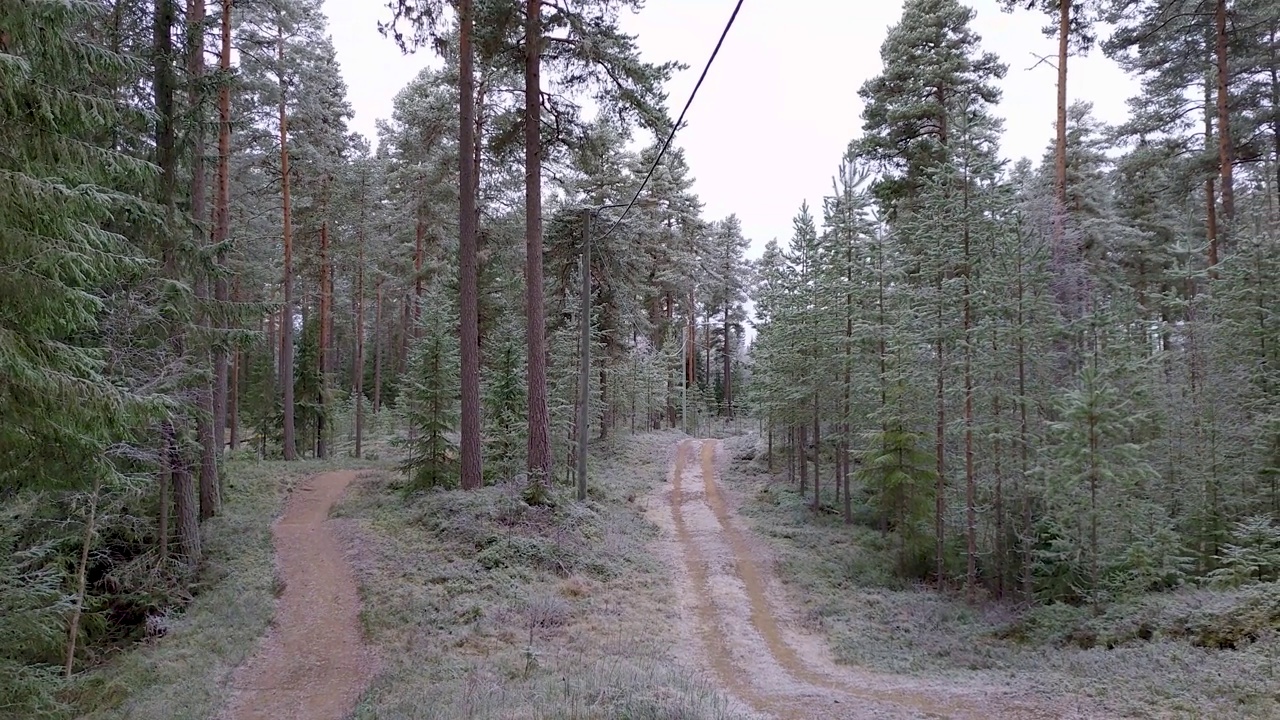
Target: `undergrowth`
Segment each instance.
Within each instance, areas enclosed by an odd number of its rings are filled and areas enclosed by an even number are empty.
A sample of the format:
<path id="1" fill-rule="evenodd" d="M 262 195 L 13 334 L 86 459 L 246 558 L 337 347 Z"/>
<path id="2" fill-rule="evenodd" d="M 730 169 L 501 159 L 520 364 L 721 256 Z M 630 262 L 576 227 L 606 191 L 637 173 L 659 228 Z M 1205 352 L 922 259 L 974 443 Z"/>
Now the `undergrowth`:
<path id="1" fill-rule="evenodd" d="M 959 598 L 896 577 L 893 538 L 863 525 L 844 525 L 837 516 L 816 515 L 784 479 L 771 479 L 756 460 L 756 439 L 749 436 L 725 441 L 731 464 L 723 479 L 743 500 L 742 512 L 775 555 L 777 574 L 791 587 L 810 627 L 826 636 L 837 662 L 883 671 L 924 675 L 965 676 L 1028 693 L 1072 697 L 1111 713 L 1129 717 L 1228 718 L 1280 717 L 1280 583 L 1266 583 L 1230 590 L 1195 588 L 1146 595 L 1109 605 L 1102 613 L 1060 604 L 1028 608 L 990 602 L 972 607 Z"/>
<path id="2" fill-rule="evenodd" d="M 672 654 L 676 597 L 663 567 L 647 551 L 658 530 L 643 517 L 643 497 L 662 481 L 678 434 L 652 433 L 595 445 L 588 502 L 578 504 L 567 487 L 553 487 L 549 506 L 530 506 L 523 501 L 518 483 L 489 486 L 476 491 L 436 490 L 412 495 L 406 502 L 394 488 L 397 478 L 389 474 L 354 485 L 335 514 L 348 519 L 340 529 L 355 548 L 366 632 L 380 650 L 384 668 L 354 713 L 356 718 L 556 718 L 707 719 L 729 717 L 723 698 L 693 672 L 678 665 Z"/>

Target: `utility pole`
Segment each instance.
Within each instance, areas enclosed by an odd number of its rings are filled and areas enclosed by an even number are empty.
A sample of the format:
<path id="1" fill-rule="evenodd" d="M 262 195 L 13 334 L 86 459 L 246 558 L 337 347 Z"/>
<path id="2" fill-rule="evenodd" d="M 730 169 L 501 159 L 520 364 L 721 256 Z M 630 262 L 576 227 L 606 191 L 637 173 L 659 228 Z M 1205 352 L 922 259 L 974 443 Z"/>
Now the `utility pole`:
<path id="1" fill-rule="evenodd" d="M 583 209 L 583 247 L 581 255 L 581 277 L 580 358 L 579 401 L 577 425 L 578 437 L 577 469 L 577 499 L 585 502 L 587 491 L 587 457 L 590 366 L 590 255 L 592 208 Z"/>

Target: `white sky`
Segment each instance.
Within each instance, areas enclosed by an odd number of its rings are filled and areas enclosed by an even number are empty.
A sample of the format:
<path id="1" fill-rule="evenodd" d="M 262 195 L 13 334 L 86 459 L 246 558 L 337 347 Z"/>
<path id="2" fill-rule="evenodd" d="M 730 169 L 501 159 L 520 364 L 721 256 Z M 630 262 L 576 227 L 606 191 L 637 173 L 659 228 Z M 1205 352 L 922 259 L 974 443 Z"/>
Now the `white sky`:
<path id="1" fill-rule="evenodd" d="M 863 81 L 881 71 L 879 49 L 888 27 L 898 21 L 902 8 L 899 0 L 746 0 L 674 143 L 684 149 L 709 220 L 737 212 L 757 257 L 770 237 L 785 242 L 791 235 L 791 220 L 805 199 L 820 218 L 821 197 L 831 191 L 831 178 L 849 141 L 860 133 L 862 104 L 856 94 Z M 1056 55 L 1056 42 L 1039 32 L 1048 17 L 1024 10 L 1009 15 L 1000 11 L 997 0 L 965 0 L 978 11 L 973 26 L 983 39 L 983 49 L 996 52 L 1009 67 L 998 112 L 1005 118 L 1004 156 L 1039 160 L 1053 134 L 1056 72 L 1049 63 L 1037 65 L 1037 57 Z M 383 0 L 327 0 L 326 13 L 355 111 L 353 129 L 374 140 L 376 119 L 390 115 L 394 94 L 432 60 L 428 51 L 404 58 L 391 40 L 380 37 L 375 25 L 390 16 Z M 623 29 L 636 36 L 644 59 L 653 62 L 677 60 L 691 66 L 669 83 L 669 106 L 673 116 L 681 109 L 733 8 L 735 0 L 649 0 L 641 14 L 623 18 Z M 1136 93 L 1138 84 L 1096 51 L 1089 57 L 1071 59 L 1068 86 L 1070 97 L 1093 101 L 1098 118 L 1116 124 L 1127 116 L 1126 99 Z"/>

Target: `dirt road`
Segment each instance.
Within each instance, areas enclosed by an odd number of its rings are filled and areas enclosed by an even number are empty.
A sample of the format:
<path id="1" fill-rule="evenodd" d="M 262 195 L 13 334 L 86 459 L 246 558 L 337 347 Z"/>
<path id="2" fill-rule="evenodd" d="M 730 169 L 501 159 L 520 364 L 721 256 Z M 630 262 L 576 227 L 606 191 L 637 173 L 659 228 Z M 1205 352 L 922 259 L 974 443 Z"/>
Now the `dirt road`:
<path id="1" fill-rule="evenodd" d="M 326 524 L 330 509 L 357 474 L 350 470 L 315 475 L 297 488 L 287 502 L 285 512 L 272 529 L 278 571 L 284 583 L 273 624 L 254 657 L 237 668 L 232 679 L 234 694 L 223 717 L 227 720 L 340 720 L 347 717 L 376 670 L 376 657 L 365 644 L 359 623 L 359 601 L 355 579 L 336 537 Z"/>
<path id="2" fill-rule="evenodd" d="M 684 440 L 677 449 L 668 484 L 650 502 L 650 515 L 668 531 L 665 547 L 677 574 L 686 636 L 696 639 L 691 650 L 696 663 L 709 670 L 722 690 L 761 715 L 785 720 L 891 718 L 1066 718 L 1070 713 L 1025 705 L 993 687 L 958 687 L 941 682 L 878 674 L 834 664 L 824 639 L 798 630 L 783 593 L 761 558 L 768 556 L 735 515 L 716 473 L 718 440 Z"/>

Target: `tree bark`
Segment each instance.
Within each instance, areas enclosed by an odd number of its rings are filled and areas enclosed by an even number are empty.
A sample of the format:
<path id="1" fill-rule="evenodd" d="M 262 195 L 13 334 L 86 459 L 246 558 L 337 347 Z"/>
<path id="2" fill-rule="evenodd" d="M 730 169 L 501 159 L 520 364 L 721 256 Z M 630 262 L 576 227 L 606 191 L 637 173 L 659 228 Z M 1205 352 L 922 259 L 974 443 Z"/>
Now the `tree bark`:
<path id="1" fill-rule="evenodd" d="M 814 458 L 813 479 L 813 511 L 817 512 L 821 509 L 820 486 L 820 459 L 821 445 L 819 399 L 818 395 L 815 391 L 813 401 Z"/>
<path id="2" fill-rule="evenodd" d="M 945 441 L 946 420 L 945 415 L 945 346 L 943 338 L 943 308 L 941 303 L 942 281 L 941 271 L 938 272 L 936 288 L 939 295 L 936 317 L 938 337 L 936 341 L 936 383 L 935 392 L 936 414 L 935 437 L 936 470 L 935 487 L 935 541 L 937 582 L 940 588 L 945 580 L 945 515 L 946 507 L 945 490 L 946 486 Z"/>
<path id="3" fill-rule="evenodd" d="M 71 617 L 69 621 L 64 666 L 64 677 L 70 678 L 74 668 L 75 653 L 87 582 L 87 567 L 91 545 L 96 523 L 96 515 L 101 489 L 101 478 L 95 473 L 88 512 L 82 537 L 82 545 L 76 573 L 76 590 Z"/>
<path id="4" fill-rule="evenodd" d="M 734 415 L 733 410 L 733 402 L 731 372 L 730 314 L 730 306 L 727 300 L 724 307 L 723 342 L 723 397 L 726 417 L 732 419 Z"/>
<path id="5" fill-rule="evenodd" d="M 328 456 L 327 431 L 325 417 L 327 406 L 328 349 L 332 341 L 330 330 L 332 310 L 332 297 L 330 291 L 330 276 L 332 271 L 330 265 L 328 224 L 327 219 L 322 219 L 320 234 L 319 316 L 319 336 L 317 358 L 319 374 L 319 381 L 317 393 L 317 413 L 315 453 L 317 458 L 324 458 Z M 322 205 L 322 213 L 327 213 L 327 199 Z M 328 191 L 322 191 L 326 196 Z"/>
<path id="6" fill-rule="evenodd" d="M 218 99 L 218 155 L 217 159 L 213 243 L 218 247 L 228 239 L 230 228 L 230 171 L 231 105 L 230 78 L 231 68 L 233 0 L 222 0 L 219 66 L 220 80 Z M 220 341 L 213 350 L 214 378 L 214 422 L 215 444 L 220 454 L 226 446 L 227 423 L 231 421 L 229 403 L 236 402 L 229 398 L 228 377 L 228 352 Z M 214 299 L 221 306 L 229 301 L 229 291 L 227 278 L 219 274 L 214 283 Z M 225 261 L 225 252 L 219 251 L 214 259 L 220 267 Z M 238 439 L 236 430 L 232 427 L 230 446 L 234 450 Z M 218 322 L 219 326 L 226 330 L 226 322 Z"/>
<path id="7" fill-rule="evenodd" d="M 179 444 L 180 439 L 176 430 L 171 422 L 166 424 L 165 434 L 169 475 L 172 486 L 179 544 L 184 555 L 188 568 L 195 568 L 201 560 L 201 543 L 200 539 L 197 495 L 195 486 Z"/>
<path id="8" fill-rule="evenodd" d="M 971 290 L 972 261 L 970 247 L 968 180 L 967 175 L 964 182 L 964 214 L 963 245 L 965 261 L 965 270 L 963 290 L 963 323 L 965 336 L 963 365 L 964 383 L 964 428 L 966 495 L 966 553 L 967 557 L 966 580 L 967 599 L 972 604 L 976 599 L 977 571 L 977 524 L 976 513 L 977 497 L 973 442 L 974 415 L 973 358 L 973 324 Z"/>
<path id="9" fill-rule="evenodd" d="M 198 247 L 204 246 L 208 240 L 203 224 L 207 214 L 205 164 L 204 106 L 201 85 L 205 74 L 204 51 L 204 27 L 206 8 L 204 0 L 188 0 L 186 11 L 187 36 L 188 106 L 196 116 L 196 125 L 192 135 L 190 205 L 193 227 L 194 244 Z M 215 403 L 216 367 L 213 381 L 202 383 L 197 390 L 199 407 L 196 417 L 196 431 L 201 449 L 199 480 L 199 515 L 202 520 L 217 515 L 221 502 L 217 457 L 221 449 L 217 439 L 217 417 Z M 209 279 L 203 271 L 199 271 L 195 285 L 198 302 L 207 301 L 209 294 Z M 197 319 L 204 326 L 212 326 L 207 313 L 200 311 Z M 202 364 L 211 360 L 209 352 L 201 347 L 198 357 Z"/>
<path id="10" fill-rule="evenodd" d="M 297 460 L 295 437 L 293 343 L 292 245 L 291 197 L 288 140 L 288 124 L 286 98 L 286 84 L 281 68 L 279 80 L 280 99 L 278 108 L 281 176 L 282 189 L 283 293 L 283 307 L 280 320 L 281 361 L 280 380 L 283 390 L 283 458 L 288 461 Z M 283 28 L 279 26 L 277 40 L 277 60 L 283 68 L 284 54 L 284 41 Z"/>
<path id="11" fill-rule="evenodd" d="M 372 403 L 375 416 L 379 414 L 381 410 L 382 371 L 383 345 L 379 338 L 383 323 L 383 291 L 382 286 L 383 278 L 379 275 L 375 281 L 375 317 L 372 338 L 375 353 L 374 362 L 374 382 Z"/>
<path id="12" fill-rule="evenodd" d="M 424 200 L 418 198 L 415 216 L 415 238 L 413 259 L 414 275 L 414 287 L 411 313 L 412 323 L 412 337 L 416 338 L 420 337 L 419 323 L 421 312 L 422 299 L 424 291 L 423 265 L 424 261 L 426 225 L 424 216 Z"/>
<path id="13" fill-rule="evenodd" d="M 541 177 L 542 161 L 540 106 L 541 0 L 526 0 L 525 104 L 526 240 L 525 275 L 527 331 L 527 384 L 528 406 L 527 469 L 531 483 L 549 481 L 551 469 L 551 454 L 549 440 L 549 416 L 547 393 L 545 331 L 545 312 L 543 294 L 543 259 Z"/>
<path id="14" fill-rule="evenodd" d="M 1219 232 L 1215 184 L 1215 179 L 1211 174 L 1205 177 L 1206 231 L 1208 244 L 1207 253 L 1208 274 L 1210 279 L 1217 279 L 1218 275 L 1217 267 L 1219 260 Z M 1214 132 L 1213 79 L 1206 75 L 1204 86 L 1205 115 L 1204 120 L 1204 141 L 1206 151 L 1212 150 L 1214 142 Z"/>
<path id="15" fill-rule="evenodd" d="M 1228 56 L 1227 15 L 1227 0 L 1216 0 L 1215 13 L 1215 55 L 1217 90 L 1218 139 L 1222 210 L 1224 223 L 1226 227 L 1226 241 L 1231 242 L 1230 236 L 1235 218 L 1233 172 L 1234 155 L 1230 119 L 1230 80 Z"/>
<path id="16" fill-rule="evenodd" d="M 243 355 L 237 347 L 231 354 L 231 367 L 226 399 L 228 434 L 228 445 L 230 450 L 237 450 L 239 446 L 239 399 L 241 388 L 241 372 Z M 234 286 L 233 297 L 237 301 L 241 298 L 240 280 L 237 275 Z"/>
<path id="17" fill-rule="evenodd" d="M 482 463 L 479 382 L 478 273 L 476 213 L 475 168 L 471 153 L 474 140 L 474 65 L 472 43 L 474 12 L 472 0 L 459 0 L 460 24 L 459 129 L 460 201 L 459 215 L 460 245 L 459 255 L 460 289 L 461 393 L 461 484 L 464 489 L 476 489 L 482 485 Z"/>
<path id="18" fill-rule="evenodd" d="M 352 379 L 352 389 L 355 400 L 354 456 L 358 458 L 362 457 L 362 450 L 364 415 L 364 304 L 365 282 L 365 229 L 367 202 L 367 178 L 363 173 L 361 179 L 360 212 L 356 235 L 357 249 L 356 284 L 354 295 L 354 304 L 353 319 L 355 342 Z"/>
<path id="19" fill-rule="evenodd" d="M 807 439 L 807 427 L 806 423 L 802 422 L 798 425 L 798 446 L 799 492 L 802 499 L 807 491 L 808 461 L 807 452 L 808 448 Z"/>

